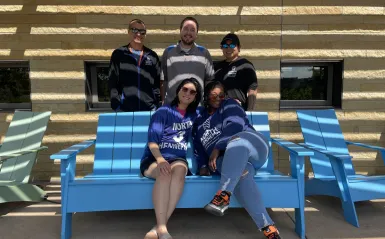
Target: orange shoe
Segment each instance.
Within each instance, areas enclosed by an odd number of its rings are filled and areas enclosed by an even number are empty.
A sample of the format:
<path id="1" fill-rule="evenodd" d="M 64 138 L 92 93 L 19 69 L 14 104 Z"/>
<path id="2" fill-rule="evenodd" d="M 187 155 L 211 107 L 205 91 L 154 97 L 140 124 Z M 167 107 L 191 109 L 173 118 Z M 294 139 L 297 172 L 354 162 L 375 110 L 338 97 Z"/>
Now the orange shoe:
<path id="1" fill-rule="evenodd" d="M 262 229 L 263 232 L 266 237 L 266 238 L 271 239 L 281 239 L 281 237 L 280 237 L 278 229 L 273 225 L 269 225 L 271 226 L 268 226 Z"/>
<path id="2" fill-rule="evenodd" d="M 212 201 L 204 207 L 205 210 L 210 213 L 217 216 L 222 216 L 224 215 L 226 210 L 228 209 L 230 201 L 230 193 L 221 190 L 217 192 Z"/>

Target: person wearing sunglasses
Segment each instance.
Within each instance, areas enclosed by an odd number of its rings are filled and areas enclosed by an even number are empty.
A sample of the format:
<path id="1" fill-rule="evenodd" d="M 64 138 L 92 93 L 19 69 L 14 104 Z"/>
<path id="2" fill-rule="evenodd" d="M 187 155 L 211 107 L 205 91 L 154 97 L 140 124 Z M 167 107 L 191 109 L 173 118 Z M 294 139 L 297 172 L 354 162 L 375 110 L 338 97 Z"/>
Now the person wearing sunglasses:
<path id="1" fill-rule="evenodd" d="M 214 76 L 214 70 L 211 55 L 207 49 L 194 43 L 198 36 L 199 25 L 197 20 L 192 17 L 185 17 L 180 24 L 180 41 L 175 45 L 171 45 L 165 49 L 162 56 L 161 73 L 161 87 L 160 85 L 162 101 L 166 104 L 170 103 L 175 96 L 175 89 L 184 78 L 189 77 L 193 77 L 197 79 L 203 88 L 205 84 L 212 80 Z"/>
<path id="2" fill-rule="evenodd" d="M 250 123 L 244 110 L 234 99 L 225 97 L 224 85 L 217 80 L 216 82 L 211 82 L 205 87 L 204 94 L 205 109 L 201 110 L 194 124 L 192 132 L 193 141 L 194 155 L 199 171 L 196 173 L 202 176 L 207 176 L 211 174 L 220 174 L 220 182 L 219 189 L 213 199 L 203 208 L 208 212 L 217 216 L 223 216 L 230 203 L 230 198 L 234 195 L 241 204 L 247 211 L 256 225 L 264 234 L 268 239 L 280 239 L 279 233 L 274 223 L 267 212 L 262 200 L 260 192 L 254 179 L 255 172 L 260 169 L 268 159 L 269 153 L 268 141 L 261 133 L 256 131 Z"/>
<path id="3" fill-rule="evenodd" d="M 168 239 L 172 238 L 168 232 L 167 227 L 167 223 L 175 208 L 182 194 L 186 175 L 191 175 L 186 158 L 187 151 L 187 147 L 193 124 L 197 115 L 197 107 L 201 99 L 202 88 L 197 80 L 193 78 L 183 79 L 174 92 L 176 96 L 170 104 L 166 104 L 162 106 L 152 115 L 148 131 L 148 142 L 143 155 L 140 166 L 141 175 L 155 180 L 152 197 L 156 216 L 157 225 L 146 234 L 145 239 L 155 238 Z"/>
<path id="4" fill-rule="evenodd" d="M 241 104 L 244 110 L 252 111 L 256 109 L 256 98 L 258 85 L 256 71 L 252 63 L 246 59 L 239 56 L 241 46 L 240 41 L 237 35 L 229 32 L 222 40 L 220 44 L 220 47 L 225 58 L 224 60 L 219 62 L 214 65 L 215 71 L 215 80 L 221 81 L 224 84 L 226 92 L 229 97 L 234 99 Z"/>
<path id="5" fill-rule="evenodd" d="M 144 42 L 147 31 L 144 22 L 139 19 L 134 19 L 129 23 L 128 32 L 128 39 L 129 43 L 114 50 L 111 56 L 109 70 L 109 78 L 108 82 L 111 99 L 111 108 L 116 111 L 124 111 L 128 112 L 141 111 L 152 111 L 158 109 L 160 102 L 160 63 L 158 55 L 150 49 L 144 46 Z"/>

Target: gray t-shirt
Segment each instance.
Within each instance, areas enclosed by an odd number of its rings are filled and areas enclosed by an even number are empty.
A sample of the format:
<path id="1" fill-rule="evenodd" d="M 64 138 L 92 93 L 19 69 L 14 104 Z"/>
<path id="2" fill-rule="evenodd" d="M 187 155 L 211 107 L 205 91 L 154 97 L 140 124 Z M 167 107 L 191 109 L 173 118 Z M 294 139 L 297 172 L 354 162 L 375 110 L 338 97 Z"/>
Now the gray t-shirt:
<path id="1" fill-rule="evenodd" d="M 206 48 L 193 44 L 192 48 L 187 52 L 183 51 L 180 45 L 179 44 L 173 45 L 166 48 L 163 54 L 161 62 L 161 78 L 164 82 L 165 95 L 164 104 L 169 104 L 175 98 L 178 85 L 186 78 L 196 78 L 203 89 L 206 84 L 214 78 L 214 71 L 212 59 L 210 54 Z"/>

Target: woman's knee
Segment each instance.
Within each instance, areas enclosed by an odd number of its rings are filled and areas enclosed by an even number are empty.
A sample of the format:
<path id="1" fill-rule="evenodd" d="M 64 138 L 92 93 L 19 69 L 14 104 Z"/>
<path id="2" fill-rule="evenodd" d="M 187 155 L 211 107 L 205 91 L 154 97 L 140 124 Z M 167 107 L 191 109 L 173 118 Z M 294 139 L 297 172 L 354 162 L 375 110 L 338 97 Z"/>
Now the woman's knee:
<path id="1" fill-rule="evenodd" d="M 255 170 L 252 164 L 251 163 L 247 163 L 245 169 L 242 174 L 241 179 L 241 180 L 247 178 L 253 178 L 255 174 Z"/>
<path id="2" fill-rule="evenodd" d="M 177 161 L 173 163 L 172 162 L 171 167 L 172 177 L 176 177 L 185 178 L 186 175 L 188 170 L 187 167 L 187 166 L 184 162 L 178 161 Z"/>

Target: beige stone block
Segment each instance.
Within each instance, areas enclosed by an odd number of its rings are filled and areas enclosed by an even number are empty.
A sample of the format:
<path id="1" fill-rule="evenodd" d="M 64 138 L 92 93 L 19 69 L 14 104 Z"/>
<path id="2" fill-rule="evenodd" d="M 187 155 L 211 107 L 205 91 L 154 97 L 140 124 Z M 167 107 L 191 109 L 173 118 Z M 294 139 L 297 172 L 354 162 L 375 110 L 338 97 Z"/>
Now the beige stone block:
<path id="1" fill-rule="evenodd" d="M 53 16 L 51 15 L 41 15 L 29 14 L 31 15 L 15 14 L 10 15 L 8 14 L 2 14 L 4 15 L 0 15 L 0 22 L 4 24 L 4 23 L 19 24 L 44 24 L 48 23 L 53 24 L 57 23 L 60 24 L 67 24 L 76 23 L 76 16 L 70 15 L 58 15 L 58 14 Z"/>
<path id="2" fill-rule="evenodd" d="M 100 3 L 96 3 L 97 5 L 114 5 L 119 6 L 123 5 L 136 6 L 160 6 L 165 5 L 165 3 L 157 0 L 149 0 L 143 1 L 135 0 L 131 0 L 123 1 L 122 3 L 122 0 L 99 0 L 95 2 L 99 2 L 101 1 L 101 4 Z M 183 0 L 167 0 L 167 5 L 172 6 L 179 6 L 183 5 Z"/>
<path id="3" fill-rule="evenodd" d="M 355 7 L 359 6 L 364 7 L 368 7 L 383 6 L 383 1 L 381 0 L 368 0 L 364 1 L 358 0 L 324 0 L 321 2 L 325 5 L 332 6 L 355 6 Z"/>
<path id="4" fill-rule="evenodd" d="M 133 13 L 140 15 L 172 15 L 181 16 L 186 15 L 186 7 L 182 6 L 174 6 L 168 5 L 170 6 L 156 6 L 158 7 L 152 6 L 133 6 L 132 9 Z M 237 8 L 228 6 L 221 7 L 217 6 L 213 7 L 192 6 L 188 8 L 189 15 L 236 15 L 237 11 Z"/>
<path id="5" fill-rule="evenodd" d="M 342 117 L 339 119 L 346 120 L 359 120 L 360 122 L 360 124 L 362 124 L 368 121 L 369 123 L 373 124 L 372 121 L 385 121 L 385 112 L 382 112 L 369 110 L 363 111 L 358 109 L 355 111 L 349 111 L 345 112 L 343 117 Z"/>
<path id="6" fill-rule="evenodd" d="M 283 9 L 283 15 L 339 15 L 343 13 L 343 7 L 341 6 L 284 6 Z"/>
<path id="7" fill-rule="evenodd" d="M 253 0 L 241 0 L 236 2 L 228 0 L 222 1 L 224 0 L 214 0 L 208 1 L 202 0 L 188 1 L 184 0 L 182 5 L 203 6 L 237 6 L 240 10 L 238 11 L 242 11 L 243 6 L 263 6 L 261 7 L 270 6 L 281 6 L 281 1 L 277 0 L 261 0 L 257 1 Z"/>
<path id="8" fill-rule="evenodd" d="M 97 122 L 74 122 L 70 121 L 66 122 L 56 122 L 51 120 L 48 128 L 47 129 L 46 134 L 68 135 L 72 135 L 77 134 L 80 132 L 84 134 L 91 135 L 95 135 L 97 130 Z"/>
<path id="9" fill-rule="evenodd" d="M 346 70 L 344 73 L 344 77 L 345 79 L 354 80 L 358 79 L 359 80 L 368 80 L 366 81 L 379 80 L 384 79 L 385 75 L 385 70 L 381 70 L 383 69 L 379 70 Z"/>
<path id="10" fill-rule="evenodd" d="M 385 99 L 385 92 L 379 92 L 375 91 L 377 92 L 343 92 L 343 97 L 342 95 L 343 100 L 373 100 L 384 101 Z M 385 111 L 385 107 L 384 105 L 384 109 Z"/>
<path id="11" fill-rule="evenodd" d="M 39 5 L 36 10 L 37 12 L 52 13 L 77 13 L 98 14 L 132 14 L 133 12 L 133 7 L 125 6 L 100 6 L 78 5 Z M 142 14 L 140 13 L 135 13 L 138 14 Z"/>
<path id="12" fill-rule="evenodd" d="M 88 123 L 97 122 L 98 118 L 100 113 L 96 112 L 86 112 L 84 113 L 71 113 L 67 114 L 63 113 L 55 113 L 51 114 L 51 119 L 52 121 L 63 122 L 84 122 Z"/>
<path id="13" fill-rule="evenodd" d="M 267 100 L 257 99 L 258 101 L 257 107 L 257 111 L 261 111 L 278 110 L 279 108 L 279 101 L 271 101 Z"/>
<path id="14" fill-rule="evenodd" d="M 263 7 L 247 6 L 243 6 L 240 15 L 275 15 L 280 16 L 282 13 L 282 7 L 278 6 L 267 6 Z"/>
<path id="15" fill-rule="evenodd" d="M 1 6 L 0 7 L 0 11 L 2 14 L 7 13 L 17 12 L 22 10 L 23 6 L 24 5 L 3 5 Z"/>
<path id="16" fill-rule="evenodd" d="M 60 99 L 60 100 L 64 100 L 69 99 L 67 100 L 71 102 L 75 100 L 84 99 L 85 91 L 85 85 L 84 81 L 79 80 L 75 80 L 66 82 L 63 82 L 63 80 L 49 80 L 43 79 L 45 80 L 31 80 L 31 89 L 33 96 L 32 100 L 36 103 L 42 100 L 52 100 L 56 101 Z M 55 98 L 56 95 L 62 96 L 63 95 L 68 95 L 63 98 L 59 97 Z"/>
<path id="17" fill-rule="evenodd" d="M 382 6 L 378 6 L 374 7 L 374 6 L 369 7 L 365 6 L 344 6 L 343 9 L 343 14 L 346 15 L 383 15 L 384 13 L 384 7 Z"/>
<path id="18" fill-rule="evenodd" d="M 363 23 L 363 16 L 326 16 L 328 17 L 316 15 L 317 16 L 303 16 L 299 15 L 297 16 L 293 16 L 289 15 L 291 16 L 283 16 L 283 24 L 330 24 L 328 25 L 337 24 L 358 24 Z"/>
<path id="19" fill-rule="evenodd" d="M 104 22 L 109 24 L 94 24 L 86 26 L 82 23 L 78 24 L 65 25 L 61 24 L 53 25 L 37 26 L 31 27 L 31 34 L 35 35 L 60 34 L 67 34 L 71 35 L 80 34 L 80 35 L 87 34 L 111 35 L 115 35 L 117 34 L 122 35 L 126 35 L 128 32 L 127 27 L 129 26 L 126 24 L 115 24 L 108 21 Z M 76 36 L 74 36 L 72 40 L 76 40 Z"/>
<path id="20" fill-rule="evenodd" d="M 284 7 L 291 6 L 305 6 L 310 5 L 308 0 L 286 0 L 282 3 L 285 5 L 283 5 Z M 311 3 L 311 5 L 318 6 L 322 6 L 323 4 L 322 5 L 323 0 L 313 0 Z"/>
<path id="21" fill-rule="evenodd" d="M 376 59 L 370 58 L 372 59 L 358 58 L 347 58 L 349 59 L 344 59 L 344 69 L 347 70 L 381 70 L 385 64 L 385 59 L 378 58 Z"/>
<path id="22" fill-rule="evenodd" d="M 61 47 L 61 43 L 59 42 L 0 42 L 0 48 L 6 48 L 14 50 L 22 50 L 32 48 L 51 49 L 57 49 Z"/>
<path id="23" fill-rule="evenodd" d="M 31 69 L 33 70 L 30 73 L 30 79 L 59 79 L 63 80 L 70 79 L 75 79 L 84 80 L 85 75 L 84 70 L 82 71 L 39 71 L 35 70 Z"/>
<path id="24" fill-rule="evenodd" d="M 381 50 L 383 49 L 379 50 L 367 50 L 367 57 L 370 58 L 384 58 L 385 56 L 385 50 Z"/>
<path id="25" fill-rule="evenodd" d="M 362 34 L 369 34 L 366 36 L 371 36 L 376 33 L 380 33 L 384 32 L 384 26 L 380 24 L 374 24 L 352 23 L 348 24 L 343 23 L 345 24 L 319 24 L 309 25 L 308 30 L 312 33 L 320 33 L 324 32 L 325 34 L 326 30 L 329 34 L 335 34 L 337 33 L 342 35 L 351 34 L 355 34 L 362 37 Z"/>
<path id="26" fill-rule="evenodd" d="M 370 92 L 377 92 L 382 91 L 380 92 L 385 92 L 385 81 L 384 79 L 384 83 L 380 84 L 381 83 L 368 83 L 362 84 L 360 85 L 360 89 L 361 91 Z"/>
<path id="27" fill-rule="evenodd" d="M 71 104 L 76 103 L 80 103 L 85 101 L 85 94 L 84 92 L 80 93 L 73 93 L 68 90 L 68 88 L 61 88 L 60 91 L 64 91 L 65 92 L 55 93 L 35 92 L 31 92 L 31 100 L 35 105 L 35 103 L 40 104 L 38 103 L 52 102 L 52 101 L 56 103 L 66 104 L 70 103 Z"/>
<path id="28" fill-rule="evenodd" d="M 376 133 L 380 132 L 385 133 L 385 126 L 377 126 L 373 125 L 371 126 L 358 126 L 359 132 L 362 133 Z"/>
<path id="29" fill-rule="evenodd" d="M 110 49 L 116 47 L 116 48 L 121 45 L 123 45 L 121 43 L 113 42 L 109 42 L 105 43 L 101 42 L 83 42 L 67 41 L 63 41 L 61 45 L 61 49 L 107 49 L 105 48 Z M 108 45 L 110 47 L 105 47 Z"/>
<path id="30" fill-rule="evenodd" d="M 131 15 L 101 15 L 91 14 L 89 15 L 76 15 L 76 23 L 81 24 L 89 23 L 92 24 L 100 23 L 119 24 L 125 24 L 128 26 L 129 21 L 131 21 L 134 17 Z M 135 16 L 135 18 L 139 18 L 147 24 L 151 24 L 155 25 L 164 24 L 165 20 L 164 16 L 155 16 L 137 15 L 139 16 Z"/>
<path id="31" fill-rule="evenodd" d="M 239 24 L 240 22 L 240 17 L 238 16 L 196 16 L 196 18 L 200 25 L 207 25 L 205 24 L 214 25 L 222 25 L 235 24 Z M 183 20 L 183 17 L 167 16 L 165 18 L 165 24 L 180 24 L 181 20 Z"/>
<path id="32" fill-rule="evenodd" d="M 83 103 L 69 103 L 71 102 L 63 103 L 51 103 L 53 102 L 47 103 L 33 103 L 32 106 L 32 110 L 35 111 L 52 111 L 53 113 L 74 112 L 85 112 L 86 108 L 86 105 L 83 100 Z"/>
<path id="33" fill-rule="evenodd" d="M 283 36 L 286 32 L 291 32 L 298 33 L 298 31 L 305 31 L 307 32 L 309 28 L 309 25 L 305 24 L 297 24 L 295 25 L 282 25 L 282 32 Z"/>
<path id="34" fill-rule="evenodd" d="M 304 41 L 298 42 L 289 41 L 291 42 L 282 41 L 282 48 L 285 49 L 332 49 L 333 47 L 333 43 L 329 42 L 320 41 L 316 42 L 302 42 Z"/>
<path id="35" fill-rule="evenodd" d="M 252 16 L 241 16 L 240 20 L 240 24 L 250 25 L 252 24 L 256 25 L 265 24 L 280 24 L 281 22 L 281 16 L 256 16 L 250 15 Z"/>
<path id="36" fill-rule="evenodd" d="M 383 14 L 385 13 L 379 15 L 383 15 L 381 16 L 364 16 L 364 23 L 369 24 L 385 24 L 385 16 Z"/>
<path id="37" fill-rule="evenodd" d="M 25 58 L 32 59 L 55 59 L 59 58 L 68 60 L 73 59 L 82 59 L 87 58 L 87 60 L 97 60 L 110 59 L 113 49 L 72 49 L 68 50 L 56 49 L 44 50 L 46 49 L 26 49 L 23 54 Z M 23 51 L 20 52 L 23 53 Z"/>
<path id="38" fill-rule="evenodd" d="M 80 75 L 80 71 L 83 70 L 84 72 L 84 62 L 80 60 L 31 60 L 30 62 L 30 66 L 32 73 L 36 71 L 40 73 L 36 74 L 35 73 L 36 78 L 39 78 L 39 76 L 42 72 L 46 72 L 43 78 L 47 78 L 49 77 L 48 72 L 43 70 L 51 69 L 56 71 L 59 70 L 66 70 L 67 72 L 68 80 L 69 79 L 74 79 L 69 76 L 68 75 L 74 74 L 75 78 L 78 79 L 82 79 L 78 77 L 83 77 L 84 80 L 84 74 Z M 68 73 L 69 72 L 74 72 L 72 73 Z M 79 70 L 79 71 L 75 71 L 75 70 Z"/>
<path id="39" fill-rule="evenodd" d="M 367 50 L 355 50 L 345 49 L 341 50 L 333 49 L 305 49 L 307 50 L 301 49 L 283 49 L 282 51 L 282 55 L 283 57 L 292 58 L 328 58 L 355 57 L 366 57 L 367 55 Z"/>

